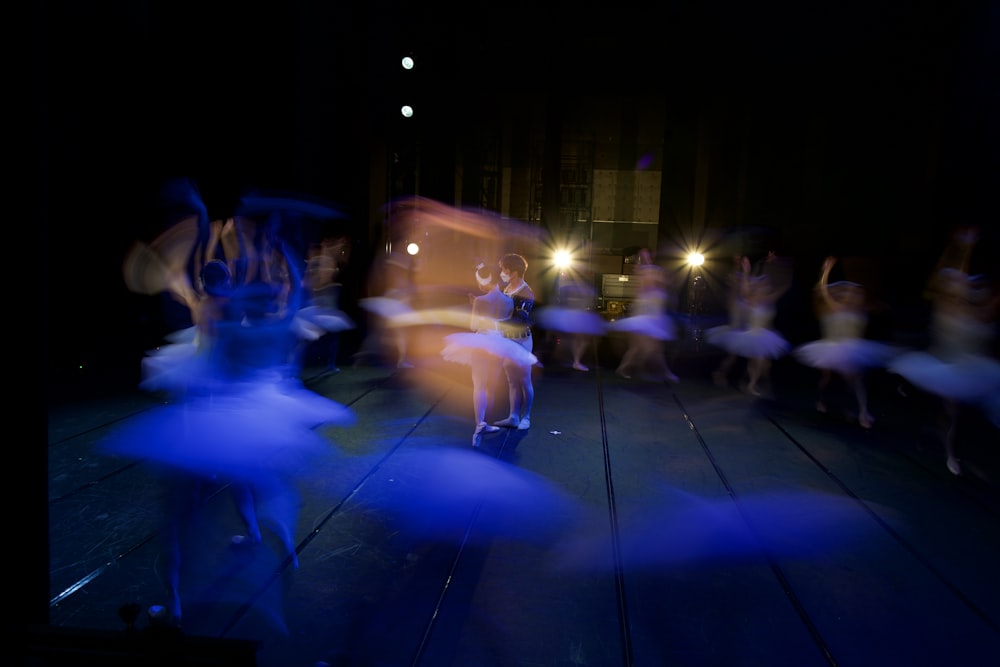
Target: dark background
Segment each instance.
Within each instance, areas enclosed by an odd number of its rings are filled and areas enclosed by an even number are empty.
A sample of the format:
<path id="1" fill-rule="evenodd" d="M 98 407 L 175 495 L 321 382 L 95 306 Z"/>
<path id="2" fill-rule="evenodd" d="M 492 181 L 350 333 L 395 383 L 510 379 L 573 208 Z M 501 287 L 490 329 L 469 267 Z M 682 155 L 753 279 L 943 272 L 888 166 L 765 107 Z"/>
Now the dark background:
<path id="1" fill-rule="evenodd" d="M 711 117 L 718 139 L 711 146 L 714 165 L 738 165 L 741 150 L 753 161 L 752 188 L 742 194 L 742 225 L 763 225 L 781 239 L 786 254 L 863 251 L 884 256 L 902 286 L 921 285 L 955 224 L 978 224 L 984 229 L 977 267 L 992 270 L 996 254 L 998 158 L 998 3 L 882 0 L 827 3 L 794 2 L 674 1 L 643 8 L 602 1 L 539 5 L 503 3 L 308 2 L 264 3 L 121 0 L 117 2 L 35 2 L 40 240 L 46 264 L 45 353 L 52 379 L 135 379 L 140 355 L 164 333 L 160 302 L 125 291 L 120 274 L 121 259 L 134 240 L 153 238 L 166 222 L 156 196 L 165 180 L 179 175 L 196 179 L 212 217 L 225 217 L 248 187 L 294 190 L 334 201 L 346 217 L 335 225 L 358 244 L 353 278 L 361 281 L 371 252 L 370 147 L 393 130 L 398 55 L 411 50 L 420 56 L 424 142 L 451 146 L 457 134 L 496 122 L 508 105 L 537 105 L 581 94 L 607 96 L 668 95 L 667 135 L 693 132 L 699 117 Z M 724 218 L 734 193 L 709 190 L 709 212 Z M 801 176 L 822 164 L 822 192 L 809 194 Z M 454 174 L 426 174 L 427 183 L 448 183 Z M 681 173 L 674 184 L 683 191 L 692 175 Z M 897 298 L 911 300 L 921 291 L 915 287 Z"/>

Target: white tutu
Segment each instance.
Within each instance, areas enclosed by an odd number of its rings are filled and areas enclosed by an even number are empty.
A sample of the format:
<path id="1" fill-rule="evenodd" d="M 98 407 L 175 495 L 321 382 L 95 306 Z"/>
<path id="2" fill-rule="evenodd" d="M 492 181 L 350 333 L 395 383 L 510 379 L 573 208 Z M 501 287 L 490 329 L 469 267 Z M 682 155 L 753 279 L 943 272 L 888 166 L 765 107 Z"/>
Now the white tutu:
<path id="1" fill-rule="evenodd" d="M 964 354 L 952 361 L 945 361 L 925 351 L 913 351 L 900 354 L 888 366 L 889 370 L 903 377 L 915 386 L 929 393 L 951 400 L 982 405 L 992 417 L 998 403 L 997 397 L 1000 393 L 1000 361 L 988 356 L 973 354 Z"/>
<path id="2" fill-rule="evenodd" d="M 282 387 L 269 383 L 247 383 L 231 386 L 228 394 L 201 397 L 180 403 L 163 406 L 131 418 L 100 443 L 99 448 L 106 453 L 154 462 L 168 468 L 199 476 L 249 482 L 273 479 L 274 475 L 298 473 L 308 468 L 309 462 L 329 451 L 330 442 L 309 427 L 321 423 L 347 424 L 353 421 L 353 414 L 349 409 L 304 388 Z"/>
<path id="3" fill-rule="evenodd" d="M 676 339 L 676 329 L 673 320 L 667 315 L 651 315 L 641 314 L 626 317 L 608 324 L 608 331 L 627 333 L 633 333 L 648 336 L 663 341 Z"/>
<path id="4" fill-rule="evenodd" d="M 729 352 L 745 358 L 761 358 L 776 359 L 788 353 L 791 347 L 790 343 L 775 331 L 763 328 L 755 328 L 744 331 L 734 332 L 726 338 Z"/>
<path id="5" fill-rule="evenodd" d="M 538 362 L 537 357 L 515 341 L 504 337 L 498 333 L 481 333 L 464 332 L 450 334 L 444 337 L 445 344 L 440 353 L 445 360 L 465 365 L 472 365 L 473 354 L 484 353 L 502 360 L 508 360 L 518 365 L 525 366 L 532 366 Z"/>
<path id="6" fill-rule="evenodd" d="M 210 355 L 198 344 L 195 327 L 191 327 L 168 335 L 165 339 L 173 341 L 148 352 L 141 362 L 141 375 L 140 388 L 147 391 L 164 391 L 179 395 L 191 392 L 209 392 L 218 390 L 224 385 L 211 365 Z"/>
<path id="7" fill-rule="evenodd" d="M 795 348 L 792 353 L 799 362 L 814 368 L 827 369 L 847 373 L 854 373 L 873 368 L 884 367 L 898 352 L 894 347 L 875 341 L 857 338 L 829 340 L 824 339 L 806 343 Z"/>
<path id="8" fill-rule="evenodd" d="M 745 330 L 728 324 L 709 328 L 704 333 L 706 342 L 714 346 L 724 350 L 729 351 L 729 341 L 732 336 Z"/>
<path id="9" fill-rule="evenodd" d="M 412 313 L 413 309 L 408 304 L 401 300 L 389 297 L 379 296 L 381 297 L 369 297 L 360 299 L 358 303 L 360 307 L 374 314 L 388 319 Z"/>
<path id="10" fill-rule="evenodd" d="M 542 328 L 553 331 L 599 336 L 605 334 L 608 328 L 608 323 L 599 315 L 590 311 L 558 306 L 549 306 L 539 309 L 533 313 L 535 319 Z"/>
<path id="11" fill-rule="evenodd" d="M 312 323 L 328 332 L 337 332 L 355 328 L 355 324 L 347 314 L 339 310 L 322 306 L 308 306 L 298 310 L 296 317 Z"/>

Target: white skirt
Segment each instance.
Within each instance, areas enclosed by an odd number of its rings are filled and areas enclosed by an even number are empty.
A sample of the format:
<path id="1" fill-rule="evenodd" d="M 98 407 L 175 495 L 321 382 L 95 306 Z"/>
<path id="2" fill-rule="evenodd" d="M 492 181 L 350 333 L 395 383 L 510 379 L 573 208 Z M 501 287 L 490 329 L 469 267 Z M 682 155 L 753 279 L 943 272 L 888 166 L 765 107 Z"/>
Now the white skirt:
<path id="1" fill-rule="evenodd" d="M 832 370 L 847 373 L 854 373 L 874 368 L 884 367 L 898 352 L 894 347 L 875 341 L 856 338 L 829 340 L 824 339 L 806 343 L 795 348 L 792 353 L 800 363 L 815 368 Z"/>
<path id="2" fill-rule="evenodd" d="M 532 366 L 538 362 L 537 357 L 516 341 L 504 337 L 498 333 L 482 333 L 462 332 L 447 335 L 444 339 L 445 344 L 440 354 L 445 360 L 465 365 L 471 365 L 473 356 L 477 354 L 483 354 L 491 356 L 503 361 L 510 361 L 521 366 Z"/>

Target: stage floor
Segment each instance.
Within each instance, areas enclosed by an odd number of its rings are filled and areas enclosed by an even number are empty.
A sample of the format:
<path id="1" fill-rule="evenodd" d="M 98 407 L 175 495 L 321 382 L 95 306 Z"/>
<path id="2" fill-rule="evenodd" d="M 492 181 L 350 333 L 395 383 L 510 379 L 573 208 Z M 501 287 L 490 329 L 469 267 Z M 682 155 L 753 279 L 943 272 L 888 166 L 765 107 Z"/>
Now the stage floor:
<path id="1" fill-rule="evenodd" d="M 178 633 L 151 625 L 145 610 L 165 601 L 162 548 L 165 485 L 153 465 L 101 455 L 95 448 L 110 430 L 160 404 L 141 392 L 58 402 L 48 413 L 49 625 L 26 633 L 38 664 L 126 664 L 109 658 L 63 663 L 52 646 L 77 647 L 93 637 L 131 636 L 122 653 L 153 647 L 159 657 L 180 645 L 190 664 L 460 666 L 760 665 L 768 667 L 924 665 L 994 666 L 1000 651 L 1000 495 L 997 491 L 999 433 L 974 412 L 959 422 L 965 474 L 955 477 L 944 467 L 942 409 L 932 397 L 904 392 L 889 375 L 872 375 L 870 405 L 877 422 L 868 432 L 851 419 L 847 390 L 834 386 L 827 414 L 814 410 L 815 375 L 787 360 L 776 363 L 764 397 L 710 381 L 717 356 L 701 354 L 674 359 L 679 385 L 620 377 L 597 359 L 589 372 L 573 371 L 556 353 L 535 371 L 535 399 L 530 430 L 501 430 L 473 450 L 469 369 L 430 359 L 405 370 L 378 364 L 346 366 L 338 373 L 303 372 L 306 386 L 353 409 L 356 424 L 318 430 L 330 443 L 329 456 L 304 468 L 294 497 L 276 494 L 261 503 L 265 542 L 253 548 L 232 545 L 242 527 L 226 485 L 220 482 L 184 525 L 181 591 L 185 611 Z M 293 515 L 298 568 L 294 567 L 266 520 Z M 127 633 L 118 611 L 132 602 L 140 612 L 135 633 Z M 492 417 L 506 416 L 504 396 Z"/>

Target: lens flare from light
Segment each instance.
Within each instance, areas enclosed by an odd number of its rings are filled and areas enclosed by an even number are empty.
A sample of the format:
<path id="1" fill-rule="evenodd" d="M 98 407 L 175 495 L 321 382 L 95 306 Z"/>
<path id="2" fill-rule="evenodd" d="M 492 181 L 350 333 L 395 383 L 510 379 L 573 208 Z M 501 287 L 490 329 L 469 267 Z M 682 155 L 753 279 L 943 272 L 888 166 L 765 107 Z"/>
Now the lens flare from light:
<path id="1" fill-rule="evenodd" d="M 564 270 L 570 268 L 573 262 L 572 255 L 568 250 L 562 249 L 556 251 L 553 256 L 553 263 L 556 268 L 560 270 Z"/>
<path id="2" fill-rule="evenodd" d="M 688 265 L 696 267 L 701 266 L 705 263 L 705 258 L 703 254 L 699 252 L 695 251 L 688 254 L 687 259 Z"/>

